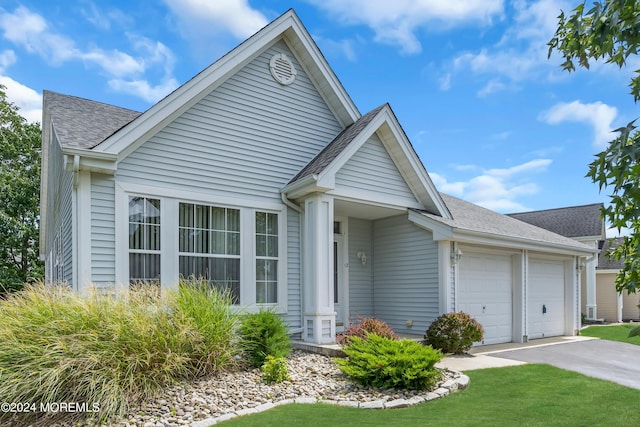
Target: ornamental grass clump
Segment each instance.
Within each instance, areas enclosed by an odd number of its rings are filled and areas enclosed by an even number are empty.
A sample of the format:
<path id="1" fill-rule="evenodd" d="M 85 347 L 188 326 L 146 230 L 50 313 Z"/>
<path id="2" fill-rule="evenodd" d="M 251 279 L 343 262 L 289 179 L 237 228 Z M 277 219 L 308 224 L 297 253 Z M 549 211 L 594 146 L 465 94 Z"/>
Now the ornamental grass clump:
<path id="1" fill-rule="evenodd" d="M 261 309 L 260 311 L 242 316 L 238 330 L 239 334 L 239 344 L 241 349 L 246 355 L 251 366 L 259 368 L 264 364 L 268 356 L 279 358 L 288 356 L 291 350 L 291 344 L 287 325 L 283 318 L 272 309 Z"/>
<path id="2" fill-rule="evenodd" d="M 374 334 L 378 336 L 393 339 L 398 339 L 398 337 L 387 323 L 379 319 L 372 317 L 358 317 L 356 323 L 352 324 L 343 332 L 336 336 L 336 341 L 342 345 L 348 345 L 352 337 L 366 338 L 367 334 Z"/>
<path id="3" fill-rule="evenodd" d="M 426 343 L 440 350 L 445 353 L 462 354 L 467 353 L 471 348 L 474 342 L 482 341 L 484 333 L 483 326 L 468 314 L 461 311 L 443 314 L 434 321 L 428 328 L 424 337 Z"/>
<path id="4" fill-rule="evenodd" d="M 238 324 L 238 316 L 232 311 L 233 297 L 229 291 L 212 286 L 205 280 L 186 280 L 182 279 L 177 294 L 172 301 L 176 313 L 189 319 L 201 337 L 200 341 L 194 342 L 192 359 L 195 364 L 194 369 L 194 375 L 200 375 L 209 374 L 221 371 L 231 365 L 239 351 L 234 332 Z"/>
<path id="5" fill-rule="evenodd" d="M 341 371 L 355 381 L 363 385 L 384 388 L 425 390 L 434 386 L 440 378 L 441 372 L 434 365 L 444 357 L 441 352 L 412 340 L 405 339 L 397 340 L 381 337 L 374 334 L 368 334 L 364 339 L 356 336 L 352 337 L 347 346 L 342 349 L 348 358 L 335 360 Z"/>
<path id="6" fill-rule="evenodd" d="M 193 313 L 204 309 L 200 305 L 217 306 L 216 295 L 209 294 L 191 305 L 192 311 L 173 292 L 160 295 L 157 288 L 138 288 L 134 291 L 107 295 L 95 292 L 82 296 L 63 286 L 47 286 L 40 284 L 29 286 L 0 302 L 0 396 L 4 402 L 32 402 L 38 405 L 65 402 L 72 402 L 85 405 L 93 411 L 86 412 L 34 412 L 17 414 L 17 425 L 26 425 L 35 418 L 52 423 L 59 418 L 70 420 L 92 417 L 102 420 L 126 414 L 130 404 L 152 396 L 160 387 L 221 368 L 232 356 L 215 353 L 215 358 L 209 353 L 215 348 Z M 15 414 L 0 412 L 0 425 Z M 223 350 L 228 351 L 230 345 L 220 340 Z"/>

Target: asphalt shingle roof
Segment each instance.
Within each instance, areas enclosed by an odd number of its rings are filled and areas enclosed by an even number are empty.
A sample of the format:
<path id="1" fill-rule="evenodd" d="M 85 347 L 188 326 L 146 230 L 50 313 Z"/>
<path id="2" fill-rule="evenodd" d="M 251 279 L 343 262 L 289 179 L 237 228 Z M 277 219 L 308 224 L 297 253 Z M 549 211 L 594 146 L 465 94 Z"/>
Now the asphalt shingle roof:
<path id="1" fill-rule="evenodd" d="M 309 163 L 289 182 L 292 183 L 310 175 L 321 173 L 364 129 L 373 119 L 387 104 L 384 104 L 371 111 L 346 128 L 331 142 Z"/>
<path id="2" fill-rule="evenodd" d="M 610 250 L 615 248 L 620 245 L 623 241 L 623 237 L 618 237 L 613 239 L 606 239 L 603 241 L 603 245 L 598 258 L 598 264 L 597 269 L 602 270 L 607 270 L 612 269 L 614 270 L 621 269 L 624 263 L 621 259 L 620 261 L 610 258 L 606 255 Z"/>
<path id="3" fill-rule="evenodd" d="M 45 90 L 43 93 L 44 103 L 48 109 L 56 133 L 63 147 L 91 149 L 120 129 L 138 117 L 142 113 L 135 111 L 74 96 L 61 94 Z"/>
<path id="4" fill-rule="evenodd" d="M 444 193 L 440 193 L 452 216 L 452 220 L 431 214 L 422 212 L 426 216 L 451 227 L 468 231 L 474 231 L 496 236 L 510 237 L 520 239 L 524 239 L 539 243 L 561 245 L 578 249 L 588 248 L 589 247 L 573 239 L 568 238 L 544 229 L 482 207 Z"/>
<path id="5" fill-rule="evenodd" d="M 510 214 L 508 216 L 548 230 L 566 237 L 576 238 L 581 237 L 599 236 L 604 240 L 604 223 L 601 214 L 602 203 L 586 205 Z"/>

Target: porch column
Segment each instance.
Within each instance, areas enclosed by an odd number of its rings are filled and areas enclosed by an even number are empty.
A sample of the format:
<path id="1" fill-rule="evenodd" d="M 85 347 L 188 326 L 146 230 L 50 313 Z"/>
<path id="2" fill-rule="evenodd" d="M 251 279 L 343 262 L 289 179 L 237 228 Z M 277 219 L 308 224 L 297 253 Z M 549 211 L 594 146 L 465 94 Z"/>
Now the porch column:
<path id="1" fill-rule="evenodd" d="M 597 256 L 592 256 L 586 260 L 585 271 L 586 293 L 586 303 L 585 301 L 586 317 L 587 320 L 596 320 L 597 318 L 596 282 L 596 276 Z M 591 247 L 597 247 L 597 242 L 590 244 Z"/>
<path id="2" fill-rule="evenodd" d="M 320 344 L 335 342 L 336 316 L 334 305 L 333 272 L 333 230 L 334 210 L 332 198 L 323 194 L 315 193 L 305 200 L 303 257 L 304 263 L 304 279 L 303 286 L 304 290 L 303 337 L 304 341 Z"/>

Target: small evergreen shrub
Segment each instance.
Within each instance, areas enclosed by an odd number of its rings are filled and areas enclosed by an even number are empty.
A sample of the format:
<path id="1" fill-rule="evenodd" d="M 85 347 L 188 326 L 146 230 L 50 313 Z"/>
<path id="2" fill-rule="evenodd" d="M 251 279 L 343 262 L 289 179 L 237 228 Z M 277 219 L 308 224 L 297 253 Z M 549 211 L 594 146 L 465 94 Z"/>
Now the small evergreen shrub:
<path id="1" fill-rule="evenodd" d="M 263 381 L 268 384 L 273 383 L 280 383 L 291 379 L 289 378 L 287 365 L 285 357 L 275 357 L 268 355 L 264 363 L 261 368 L 262 376 Z"/>
<path id="2" fill-rule="evenodd" d="M 247 356 L 251 365 L 257 368 L 261 367 L 265 363 L 267 356 L 280 357 L 285 357 L 291 352 L 291 345 L 287 326 L 284 320 L 273 310 L 269 309 L 261 309 L 259 312 L 246 314 L 241 319 L 239 329 L 239 335 L 240 347 Z"/>
<path id="3" fill-rule="evenodd" d="M 434 321 L 429 327 L 426 332 L 425 339 L 426 343 L 437 349 L 439 349 L 444 353 L 463 354 L 468 352 L 471 348 L 474 342 L 482 341 L 484 332 L 481 324 L 479 323 L 467 313 L 461 311 L 443 314 Z"/>
<path id="4" fill-rule="evenodd" d="M 359 317 L 357 323 L 350 325 L 343 333 L 336 335 L 336 341 L 342 345 L 349 345 L 350 341 L 352 337 L 366 338 L 367 334 L 374 334 L 378 336 L 393 339 L 398 339 L 398 338 L 389 325 L 382 320 L 371 317 Z"/>
<path id="5" fill-rule="evenodd" d="M 444 357 L 441 352 L 412 340 L 405 339 L 397 340 L 382 337 L 369 333 L 365 339 L 355 336 L 351 337 L 349 344 L 343 349 L 348 359 L 335 359 L 341 371 L 355 381 L 363 385 L 384 388 L 399 388 L 423 390 L 428 389 L 437 383 L 440 378 L 440 371 L 433 366 Z"/>

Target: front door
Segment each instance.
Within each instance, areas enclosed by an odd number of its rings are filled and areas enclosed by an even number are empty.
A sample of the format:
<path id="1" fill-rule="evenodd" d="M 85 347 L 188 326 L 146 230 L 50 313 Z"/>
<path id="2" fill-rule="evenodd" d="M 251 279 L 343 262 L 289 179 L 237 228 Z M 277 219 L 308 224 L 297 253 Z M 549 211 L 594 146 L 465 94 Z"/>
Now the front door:
<path id="1" fill-rule="evenodd" d="M 344 318 L 342 302 L 343 298 L 344 272 L 344 263 L 343 259 L 344 253 L 344 239 L 342 235 L 334 235 L 333 258 L 333 280 L 334 302 L 334 308 L 336 312 L 336 328 L 338 331 L 342 331 L 344 327 Z"/>

